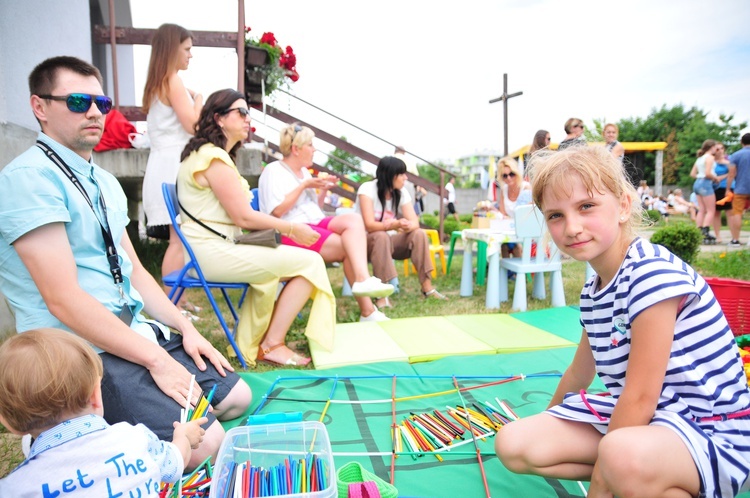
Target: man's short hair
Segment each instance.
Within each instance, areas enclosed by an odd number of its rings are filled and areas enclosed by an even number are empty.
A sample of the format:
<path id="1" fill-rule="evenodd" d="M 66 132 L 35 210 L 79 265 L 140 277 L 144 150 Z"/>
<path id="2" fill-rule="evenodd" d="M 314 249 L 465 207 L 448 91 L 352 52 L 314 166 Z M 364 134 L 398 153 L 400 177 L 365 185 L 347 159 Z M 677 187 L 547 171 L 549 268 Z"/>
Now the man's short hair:
<path id="1" fill-rule="evenodd" d="M 83 76 L 95 76 L 101 85 L 103 85 L 103 80 L 100 71 L 94 66 L 87 62 L 72 56 L 57 56 L 45 60 L 36 66 L 29 75 L 29 89 L 31 95 L 46 95 L 52 92 L 56 83 L 57 73 L 59 69 L 66 69 Z"/>
<path id="2" fill-rule="evenodd" d="M 102 360 L 87 343 L 73 333 L 51 328 L 41 328 L 17 334 L 5 341 L 0 347 L 0 392 L 4 394 L 0 407 L 0 414 L 13 430 L 25 433 L 54 426 L 62 422 L 65 415 L 80 412 L 88 406 L 95 387 L 100 384 L 103 373 Z"/>
<path id="3" fill-rule="evenodd" d="M 750 133 L 745 133 L 741 138 L 741 143 L 743 146 L 748 145 L 750 145 Z"/>

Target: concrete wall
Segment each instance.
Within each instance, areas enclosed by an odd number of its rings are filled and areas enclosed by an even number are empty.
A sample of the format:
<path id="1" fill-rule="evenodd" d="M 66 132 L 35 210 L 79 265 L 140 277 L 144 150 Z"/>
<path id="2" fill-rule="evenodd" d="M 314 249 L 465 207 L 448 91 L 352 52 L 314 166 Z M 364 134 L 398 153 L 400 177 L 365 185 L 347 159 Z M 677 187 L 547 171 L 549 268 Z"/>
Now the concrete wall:
<path id="1" fill-rule="evenodd" d="M 94 162 L 117 177 L 123 187 L 129 202 L 129 216 L 131 220 L 142 220 L 140 205 L 143 174 L 145 173 L 149 149 L 124 149 L 94 154 Z M 38 132 L 15 124 L 5 123 L 0 123 L 0 171 L 14 158 L 34 144 Z M 244 148 L 238 152 L 237 165 L 240 172 L 248 181 L 252 187 L 257 186 L 258 179 L 262 171 L 261 152 L 257 150 Z M 0 339 L 6 334 L 15 331 L 15 322 L 4 297 L 0 293 Z"/>
<path id="2" fill-rule="evenodd" d="M 35 130 L 39 128 L 29 107 L 28 75 L 37 64 L 47 58 L 60 55 L 75 56 L 92 63 L 99 68 L 105 79 L 104 91 L 113 96 L 111 53 L 109 45 L 92 45 L 92 24 L 109 24 L 108 0 L 68 0 L 63 1 L 43 0 L 0 0 L 0 82 L 0 123 L 10 122 Z M 119 103 L 123 105 L 135 105 L 132 46 L 118 46 L 117 51 L 119 86 Z M 116 4 L 116 24 L 122 26 L 132 26 L 129 1 L 117 0 Z"/>
<path id="3" fill-rule="evenodd" d="M 46 0 L 0 0 L 0 93 L 0 122 L 10 122 L 37 130 L 38 126 L 29 107 L 28 75 L 37 64 L 46 58 L 58 55 L 71 55 L 90 61 L 92 57 L 90 17 L 88 0 L 68 0 L 61 2 Z"/>
<path id="4" fill-rule="evenodd" d="M 487 193 L 486 189 L 466 189 L 456 188 L 456 199 L 455 206 L 459 215 L 472 213 L 478 202 L 487 199 Z M 430 214 L 439 209 L 439 199 L 438 195 L 430 193 L 426 198 L 425 203 L 425 211 Z"/>

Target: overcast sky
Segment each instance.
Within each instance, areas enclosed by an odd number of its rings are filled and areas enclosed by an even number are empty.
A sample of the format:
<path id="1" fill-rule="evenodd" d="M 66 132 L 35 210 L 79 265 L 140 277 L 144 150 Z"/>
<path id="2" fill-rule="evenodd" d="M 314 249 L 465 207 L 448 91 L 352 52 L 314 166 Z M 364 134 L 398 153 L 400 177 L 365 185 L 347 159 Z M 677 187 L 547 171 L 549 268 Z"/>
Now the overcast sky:
<path id="1" fill-rule="evenodd" d="M 709 121 L 717 121 L 720 113 L 735 114 L 735 122 L 750 120 L 750 32 L 747 28 L 747 0 L 642 0 L 612 1 L 496 0 L 430 1 L 410 0 L 367 2 L 352 0 L 311 1 L 307 0 L 245 1 L 246 23 L 257 37 L 271 30 L 282 45 L 293 46 L 301 79 L 290 88 L 295 95 L 428 160 L 452 160 L 481 150 L 503 150 L 503 103 L 487 103 L 502 94 L 503 73 L 508 73 L 509 93 L 523 91 L 523 95 L 509 100 L 509 151 L 529 143 L 538 128 L 550 131 L 554 142 L 564 139 L 563 124 L 568 117 L 579 117 L 592 126 L 594 117 L 614 121 L 629 117 L 646 117 L 652 108 L 681 103 L 707 110 Z M 134 26 L 148 29 L 169 21 L 193 30 L 235 31 L 237 24 L 237 0 L 131 0 Z M 236 52 L 228 49 L 195 48 L 191 68 L 182 75 L 188 86 L 206 94 L 221 88 L 236 87 Z M 350 141 L 378 155 L 392 153 L 392 147 L 326 118 L 282 94 L 274 105 L 335 135 L 346 135 Z M 142 92 L 148 60 L 148 47 L 136 49 L 136 87 Z"/>

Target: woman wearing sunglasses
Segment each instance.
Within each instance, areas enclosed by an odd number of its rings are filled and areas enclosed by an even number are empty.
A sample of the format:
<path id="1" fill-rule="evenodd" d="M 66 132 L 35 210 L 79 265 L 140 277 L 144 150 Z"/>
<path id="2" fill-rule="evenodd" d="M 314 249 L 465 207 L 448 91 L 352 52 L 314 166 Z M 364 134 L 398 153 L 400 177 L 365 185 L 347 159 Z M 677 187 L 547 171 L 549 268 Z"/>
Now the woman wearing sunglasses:
<path id="1" fill-rule="evenodd" d="M 509 157 L 504 157 L 499 160 L 497 166 L 497 173 L 498 177 L 497 181 L 499 185 L 497 201 L 498 208 L 503 215 L 512 219 L 514 216 L 516 206 L 520 203 L 525 204 L 531 203 L 531 186 L 529 182 L 523 180 L 518 168 L 516 161 Z M 508 257 L 512 255 L 516 257 L 521 257 L 521 245 L 516 243 L 508 243 L 501 246 L 502 257 Z"/>
<path id="2" fill-rule="evenodd" d="M 316 150 L 313 144 L 314 132 L 308 127 L 293 123 L 280 130 L 279 147 L 284 159 L 267 164 L 259 179 L 259 206 L 263 212 L 293 223 L 295 228 L 304 225 L 311 228 L 321 236 L 314 244 L 300 245 L 298 241 L 282 236 L 282 243 L 304 248 L 320 254 L 326 262 L 342 262 L 345 276 L 361 311 L 360 321 L 383 321 L 388 319 L 369 299 L 386 297 L 393 293 L 394 287 L 370 275 L 368 267 L 366 233 L 361 216 L 353 212 L 328 217 L 322 210 L 326 192 L 336 184 L 337 178 L 323 174 L 313 177 L 308 169 L 313 166 L 313 157 Z"/>
<path id="3" fill-rule="evenodd" d="M 236 152 L 249 134 L 250 124 L 249 109 L 241 93 L 227 88 L 209 96 L 196 125 L 196 132 L 183 151 L 176 185 L 182 213 L 182 228 L 207 279 L 222 282 L 247 282 L 251 286 L 241 308 L 237 334 L 237 343 L 244 357 L 250 362 L 254 359 L 280 365 L 305 366 L 311 360 L 296 353 L 285 345 L 286 334 L 295 318 L 309 299 L 313 300 L 305 334 L 328 350 L 332 349 L 335 320 L 335 301 L 323 260 L 316 252 L 283 245 L 274 248 L 233 243 L 233 239 L 245 230 L 276 229 L 304 247 L 313 244 L 320 236 L 307 225 L 291 223 L 251 209 L 252 193 L 234 163 Z M 277 288 L 280 281 L 286 282 L 277 299 Z M 201 226 L 194 218 L 206 226 Z"/>
<path id="4" fill-rule="evenodd" d="M 551 137 L 549 131 L 540 129 L 535 134 L 526 157 L 531 157 L 531 155 L 540 150 L 547 149 L 551 142 Z"/>
<path id="5" fill-rule="evenodd" d="M 183 268 L 184 259 L 182 246 L 171 224 L 161 190 L 162 183 L 174 183 L 180 163 L 180 154 L 193 133 L 204 100 L 201 95 L 186 88 L 178 74 L 179 70 L 187 70 L 191 58 L 192 36 L 188 30 L 173 24 L 164 24 L 157 29 L 152 41 L 152 48 L 143 100 L 143 110 L 147 115 L 148 134 L 151 146 L 143 183 L 142 199 L 149 236 L 170 241 L 162 262 L 162 276 Z M 179 306 L 196 311 L 194 307 L 183 301 Z"/>
<path id="6" fill-rule="evenodd" d="M 585 128 L 583 121 L 577 118 L 569 118 L 564 125 L 564 130 L 567 134 L 565 139 L 558 144 L 558 151 L 573 146 L 584 146 L 588 143 L 583 135 Z"/>

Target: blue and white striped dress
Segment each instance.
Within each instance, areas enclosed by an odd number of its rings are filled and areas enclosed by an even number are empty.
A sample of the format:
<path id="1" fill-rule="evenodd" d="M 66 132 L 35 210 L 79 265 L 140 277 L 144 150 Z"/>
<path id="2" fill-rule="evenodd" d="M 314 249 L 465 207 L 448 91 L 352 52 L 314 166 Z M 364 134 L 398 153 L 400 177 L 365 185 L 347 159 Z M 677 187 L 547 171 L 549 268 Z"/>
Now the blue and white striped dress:
<path id="1" fill-rule="evenodd" d="M 669 427 L 681 437 L 691 452 L 701 477 L 702 497 L 728 497 L 750 488 L 750 416 L 711 422 L 697 420 L 706 417 L 728 415 L 750 408 L 750 393 L 731 330 L 709 286 L 692 268 L 662 246 L 637 238 L 630 246 L 617 275 L 605 288 L 597 291 L 597 275 L 588 281 L 581 294 L 581 324 L 585 328 L 596 364 L 596 371 L 611 396 L 567 394 L 562 404 L 547 410 L 550 414 L 563 419 L 589 423 L 605 434 L 615 405 L 623 390 L 630 349 L 631 323 L 643 310 L 666 299 L 683 296 L 684 300 L 677 317 L 671 353 L 662 390 L 654 416 L 649 424 Z"/>

